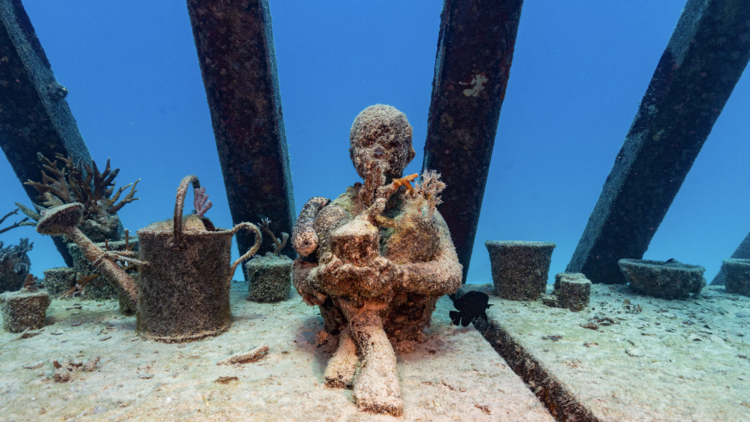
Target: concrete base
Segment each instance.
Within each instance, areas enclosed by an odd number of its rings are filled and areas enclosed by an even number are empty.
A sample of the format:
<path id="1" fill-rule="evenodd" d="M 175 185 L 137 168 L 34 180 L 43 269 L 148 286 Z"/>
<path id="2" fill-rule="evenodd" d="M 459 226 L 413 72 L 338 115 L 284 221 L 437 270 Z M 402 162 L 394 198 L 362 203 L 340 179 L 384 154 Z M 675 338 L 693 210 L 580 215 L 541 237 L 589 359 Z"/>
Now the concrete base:
<path id="1" fill-rule="evenodd" d="M 100 276 L 87 284 L 84 289 L 84 293 L 76 298 L 79 300 L 97 300 L 118 299 L 118 292 L 104 277 Z M 74 262 L 75 270 L 79 272 L 81 276 L 86 276 L 100 273 L 99 270 L 89 263 L 81 251 L 78 245 L 74 243 L 68 243 L 68 250 Z M 125 240 L 119 241 L 109 242 L 109 247 L 111 251 L 125 251 Z M 128 244 L 134 251 L 138 251 L 139 247 L 139 241 L 137 237 L 131 236 Z M 95 243 L 100 249 L 105 250 L 105 242 Z"/>
<path id="2" fill-rule="evenodd" d="M 291 276 L 293 260 L 284 255 L 276 256 L 268 252 L 265 256 L 256 256 L 245 264 L 246 272 L 249 281 L 248 300 L 261 303 L 274 303 L 288 299 L 291 289 Z"/>
<path id="3" fill-rule="evenodd" d="M 76 284 L 76 272 L 75 268 L 61 267 L 44 270 L 44 286 L 51 299 L 56 299 Z M 80 299 L 76 298 L 74 299 L 78 300 Z"/>
<path id="4" fill-rule="evenodd" d="M 2 309 L 3 323 L 3 329 L 8 332 L 13 333 L 18 333 L 28 330 L 35 330 L 43 327 L 45 323 L 45 313 L 51 301 L 47 293 L 41 291 L 33 292 L 29 292 L 24 289 L 16 292 L 7 292 L 0 295 L 0 308 Z"/>
<path id="5" fill-rule="evenodd" d="M 352 400 L 351 390 L 325 388 L 323 374 L 331 354 L 327 343 L 315 341 L 324 324 L 316 307 L 304 305 L 295 291 L 290 300 L 272 304 L 246 302 L 247 283 L 234 283 L 232 287 L 233 324 L 225 334 L 190 343 L 168 344 L 142 340 L 135 332 L 135 318 L 120 316 L 116 300 L 100 302 L 80 301 L 81 309 L 72 309 L 70 301 L 53 301 L 48 313 L 47 325 L 36 337 L 20 339 L 18 334 L 0 334 L 0 409 L 0 418 L 17 421 L 60 420 L 79 420 L 152 421 L 156 420 L 299 421 L 554 421 L 549 413 L 475 329 L 451 326 L 448 317 L 452 302 L 446 297 L 440 299 L 426 343 L 399 347 L 396 352 L 405 408 L 401 418 L 360 412 Z M 51 360 L 56 358 L 61 364 L 67 355 L 74 361 L 91 362 L 100 357 L 97 369 L 91 372 L 72 371 L 68 383 L 55 382 Z M 269 345 L 269 354 L 254 363 L 218 366 L 216 362 L 262 345 Z"/>
<path id="6" fill-rule="evenodd" d="M 678 301 L 650 298 L 637 295 L 627 286 L 592 285 L 591 305 L 586 311 L 576 312 L 546 307 L 541 301 L 519 302 L 491 297 L 490 304 L 496 305 L 487 311 L 490 323 L 475 322 L 493 346 L 548 406 L 559 420 L 606 421 L 747 421 L 750 414 L 747 392 L 750 388 L 750 338 L 747 333 L 750 316 L 750 298 L 728 293 L 722 288 L 711 287 L 703 290 L 699 297 Z M 483 285 L 482 291 L 492 295 L 492 285 Z"/>

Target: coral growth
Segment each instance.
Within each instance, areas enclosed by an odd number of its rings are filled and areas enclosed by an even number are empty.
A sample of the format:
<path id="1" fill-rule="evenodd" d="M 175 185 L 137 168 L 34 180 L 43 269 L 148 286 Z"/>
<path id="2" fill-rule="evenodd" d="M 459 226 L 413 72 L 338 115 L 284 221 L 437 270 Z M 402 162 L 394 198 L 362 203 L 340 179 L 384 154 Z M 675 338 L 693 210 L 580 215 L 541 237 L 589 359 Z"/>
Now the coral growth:
<path id="1" fill-rule="evenodd" d="M 31 261 L 27 254 L 33 247 L 33 241 L 31 244 L 28 238 L 21 238 L 18 245 L 11 245 L 7 247 L 3 247 L 4 243 L 0 240 L 0 292 L 7 291 L 15 291 L 21 288 L 30 269 Z"/>
<path id="2" fill-rule="evenodd" d="M 285 247 L 289 237 L 289 234 L 285 232 L 281 232 L 283 238 L 281 239 L 276 238 L 270 228 L 271 221 L 267 218 L 263 218 L 259 226 L 262 230 L 266 232 L 274 243 L 275 247 L 273 253 L 274 256 L 279 256 L 280 252 Z"/>
<path id="3" fill-rule="evenodd" d="M 28 222 L 29 218 L 28 216 L 20 221 L 15 223 L 10 226 L 4 228 L 0 228 L 0 234 L 8 231 L 15 228 L 23 226 L 32 226 L 35 224 Z M 9 217 L 18 213 L 19 209 L 18 208 L 3 216 L 0 220 L 0 225 Z"/>
<path id="4" fill-rule="evenodd" d="M 200 217 L 203 217 L 208 210 L 212 207 L 212 202 L 208 199 L 209 195 L 205 193 L 207 188 L 201 187 L 199 188 L 194 188 L 194 206 L 196 214 Z"/>
<path id="5" fill-rule="evenodd" d="M 27 216 L 37 221 L 41 218 L 40 211 L 67 204 L 82 203 L 84 212 L 81 229 L 89 239 L 95 242 L 101 242 L 105 240 L 121 240 L 120 221 L 116 213 L 127 204 L 139 199 L 132 196 L 137 192 L 136 187 L 140 179 L 115 191 L 115 179 L 120 169 L 111 170 L 108 158 L 104 172 L 100 172 L 95 162 L 92 162 L 93 168 L 81 163 L 75 164 L 71 159 L 58 154 L 55 161 L 50 161 L 39 152 L 38 157 L 43 164 L 42 182 L 28 181 L 24 183 L 35 188 L 41 194 L 37 197 L 38 203 L 34 203 L 35 211 L 16 203 Z M 120 201 L 121 196 L 127 188 L 131 189 Z M 58 160 L 63 162 L 62 168 L 58 168 Z"/>
<path id="6" fill-rule="evenodd" d="M 353 387 L 355 402 L 364 410 L 401 415 L 403 408 L 392 341 L 424 341 L 423 329 L 429 324 L 438 297 L 457 291 L 461 281 L 461 268 L 446 224 L 435 208 L 440 202 L 440 194 L 445 187 L 436 172 L 424 172 L 421 183 L 411 186 L 417 175 L 402 177 L 403 170 L 415 155 L 411 143 L 412 129 L 403 113 L 390 106 L 378 105 L 365 109 L 355 120 L 350 134 L 352 162 L 364 182 L 347 188 L 346 192 L 330 203 L 323 198 L 314 198 L 305 205 L 292 236 L 292 244 L 302 256 L 294 262 L 292 282 L 307 304 L 319 305 L 327 332 L 339 335 L 339 348 L 329 363 L 325 376 L 328 386 Z M 361 361 L 361 369 L 355 378 L 357 363 Z"/>

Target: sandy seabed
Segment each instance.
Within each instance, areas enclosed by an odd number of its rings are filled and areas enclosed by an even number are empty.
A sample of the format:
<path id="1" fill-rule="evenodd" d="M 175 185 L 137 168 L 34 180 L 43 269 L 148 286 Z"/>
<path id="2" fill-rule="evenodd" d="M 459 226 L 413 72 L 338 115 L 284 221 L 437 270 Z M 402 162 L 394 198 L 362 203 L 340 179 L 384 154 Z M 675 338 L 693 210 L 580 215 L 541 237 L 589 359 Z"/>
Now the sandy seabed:
<path id="1" fill-rule="evenodd" d="M 453 307 L 447 297 L 440 300 L 425 342 L 408 351 L 397 351 L 399 372 L 405 405 L 404 416 L 398 418 L 359 412 L 349 391 L 324 387 L 323 372 L 332 349 L 315 338 L 323 326 L 317 308 L 304 305 L 296 292 L 289 300 L 276 304 L 260 304 L 246 301 L 247 283 L 235 282 L 232 291 L 233 326 L 222 335 L 186 344 L 165 344 L 144 340 L 135 333 L 135 318 L 119 315 L 117 301 L 54 300 L 48 311 L 47 326 L 34 337 L 24 338 L 19 334 L 0 333 L 0 421 L 277 421 L 520 421 L 553 421 L 551 414 L 474 327 L 461 328 L 450 325 L 447 312 Z M 215 365 L 218 361 L 263 345 L 269 345 L 269 354 L 257 362 L 226 366 Z M 68 382 L 55 381 L 53 360 L 70 368 Z M 81 368 L 98 357 L 100 362 L 88 373 Z"/>

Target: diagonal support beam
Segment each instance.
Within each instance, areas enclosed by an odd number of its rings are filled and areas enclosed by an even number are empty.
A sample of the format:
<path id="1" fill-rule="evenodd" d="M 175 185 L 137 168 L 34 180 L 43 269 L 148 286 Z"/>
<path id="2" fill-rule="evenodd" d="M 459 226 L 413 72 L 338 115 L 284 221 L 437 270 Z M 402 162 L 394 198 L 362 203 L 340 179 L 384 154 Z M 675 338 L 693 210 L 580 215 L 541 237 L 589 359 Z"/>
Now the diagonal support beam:
<path id="1" fill-rule="evenodd" d="M 501 108 L 507 87 L 523 0 L 444 0 L 428 122 L 428 131 L 424 155 L 423 169 L 438 170 L 447 186 L 442 196 L 443 202 L 438 208 L 449 227 L 459 260 L 463 266 L 463 278 L 465 283 L 469 267 Z"/>
<path id="2" fill-rule="evenodd" d="M 71 156 L 76 162 L 81 160 L 91 167 L 91 156 L 65 98 L 68 92 L 55 78 L 50 65 L 29 18 L 20 0 L 0 0 L 0 102 L 0 146 L 21 183 L 29 180 L 40 181 L 42 166 L 37 157 L 38 152 L 51 159 L 57 154 Z M 61 237 L 53 237 L 56 246 L 68 266 L 72 266 L 72 259 Z M 38 193 L 32 186 L 23 186 L 31 201 L 37 202 Z"/>
<path id="3" fill-rule="evenodd" d="M 262 216 L 270 219 L 272 229 L 280 238 L 280 231 L 291 233 L 295 218 L 295 209 L 277 72 L 270 11 L 267 0 L 188 0 L 187 3 L 200 65 L 212 119 L 213 128 L 233 222 L 259 222 Z M 241 232 L 236 236 L 240 253 L 247 251 L 255 242 L 251 235 Z M 271 238 L 266 235 L 260 251 L 275 249 Z M 281 253 L 294 257 L 292 246 L 288 244 Z"/>
<path id="4" fill-rule="evenodd" d="M 750 59 L 750 3 L 746 0 L 688 0 L 659 63 L 629 131 L 566 271 L 584 273 L 593 283 L 622 284 L 626 282 L 616 263 L 623 258 L 642 258 L 716 121 Z"/>
<path id="5" fill-rule="evenodd" d="M 740 244 L 731 256 L 730 258 L 735 259 L 750 259 L 750 232 Z M 714 278 L 710 284 L 713 285 L 724 285 L 725 283 L 723 272 L 720 270 Z"/>

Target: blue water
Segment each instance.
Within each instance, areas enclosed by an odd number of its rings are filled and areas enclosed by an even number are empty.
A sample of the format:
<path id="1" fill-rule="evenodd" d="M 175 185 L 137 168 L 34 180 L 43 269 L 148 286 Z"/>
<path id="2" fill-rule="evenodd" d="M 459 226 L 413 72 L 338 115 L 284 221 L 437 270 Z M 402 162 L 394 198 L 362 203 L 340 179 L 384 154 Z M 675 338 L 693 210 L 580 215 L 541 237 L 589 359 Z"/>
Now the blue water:
<path id="1" fill-rule="evenodd" d="M 634 0 L 626 2 L 540 0 L 525 2 L 506 96 L 503 106 L 468 281 L 472 283 L 491 282 L 489 262 L 483 243 L 487 240 L 532 240 L 557 242 L 550 275 L 565 270 L 685 2 L 678 0 Z M 138 194 L 141 199 L 119 212 L 127 228 L 134 230 L 172 215 L 175 189 L 183 175 L 197 173 L 215 205 L 208 214 L 220 228 L 232 226 L 185 0 L 71 1 L 29 0 L 23 2 L 59 81 L 71 91 L 67 99 L 94 159 L 102 165 L 111 156 L 113 165 L 121 168 L 118 187 L 142 177 Z M 348 156 L 348 133 L 354 117 L 369 104 L 388 103 L 406 113 L 414 129 L 415 158 L 406 173 L 418 172 L 421 166 L 442 1 L 409 0 L 368 2 L 342 1 L 271 1 L 273 27 L 297 212 L 310 196 L 335 197 L 358 179 Z M 750 230 L 750 141 L 750 81 L 746 75 L 739 82 L 649 248 L 646 259 L 676 259 L 706 267 L 709 281 Z M 64 265 L 51 240 L 23 227 L 0 236 L 6 245 L 26 236 L 33 240 L 32 272 L 40 276 L 44 269 Z M 31 205 L 6 160 L 0 158 L 0 176 L 4 190 L 0 204 L 0 215 L 12 209 L 15 201 Z"/>

